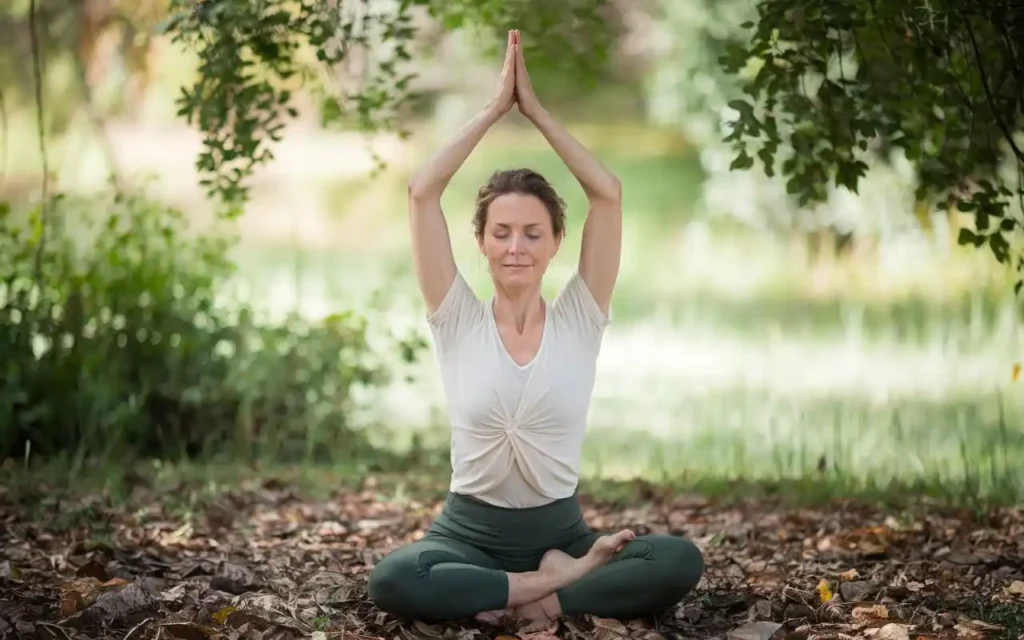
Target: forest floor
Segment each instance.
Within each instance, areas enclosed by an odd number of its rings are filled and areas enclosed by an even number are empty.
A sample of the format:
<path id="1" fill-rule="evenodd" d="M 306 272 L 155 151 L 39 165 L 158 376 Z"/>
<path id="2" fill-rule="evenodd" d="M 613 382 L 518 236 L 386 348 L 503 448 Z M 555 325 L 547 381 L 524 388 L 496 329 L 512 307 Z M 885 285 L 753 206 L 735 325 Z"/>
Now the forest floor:
<path id="1" fill-rule="evenodd" d="M 590 526 L 603 530 L 630 527 L 639 533 L 666 532 L 692 538 L 704 552 L 708 571 L 694 594 L 656 619 L 622 621 L 589 617 L 562 620 L 548 629 L 490 629 L 468 621 L 444 626 L 399 620 L 377 610 L 366 598 L 366 574 L 386 553 L 421 536 L 439 510 L 443 491 L 399 491 L 372 477 L 318 496 L 306 494 L 288 481 L 262 476 L 212 491 L 187 484 L 155 486 L 142 476 L 131 476 L 117 498 L 100 490 L 58 491 L 42 483 L 0 486 L 0 638 L 180 639 L 184 640 L 292 638 L 503 640 L 733 638 L 740 640 L 811 639 L 1024 638 L 1024 510 L 1017 508 L 956 508 L 922 502 L 883 506 L 836 499 L 809 505 L 782 498 L 708 498 L 635 482 L 614 498 L 593 489 L 581 497 Z"/>

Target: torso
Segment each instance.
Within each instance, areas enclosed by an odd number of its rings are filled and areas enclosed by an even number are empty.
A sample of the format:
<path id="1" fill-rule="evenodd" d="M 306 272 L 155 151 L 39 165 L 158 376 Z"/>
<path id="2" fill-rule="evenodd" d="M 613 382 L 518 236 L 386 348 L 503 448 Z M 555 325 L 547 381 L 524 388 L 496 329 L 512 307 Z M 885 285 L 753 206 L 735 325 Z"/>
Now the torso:
<path id="1" fill-rule="evenodd" d="M 572 495 L 578 482 L 579 462 L 602 336 L 607 321 L 580 277 L 575 274 L 552 304 L 546 306 L 544 320 L 520 335 L 512 328 L 502 331 L 494 318 L 491 304 L 479 301 L 459 274 L 439 310 L 430 319 L 442 372 L 452 428 L 452 491 L 476 497 L 494 505 L 516 508 L 537 506 Z"/>

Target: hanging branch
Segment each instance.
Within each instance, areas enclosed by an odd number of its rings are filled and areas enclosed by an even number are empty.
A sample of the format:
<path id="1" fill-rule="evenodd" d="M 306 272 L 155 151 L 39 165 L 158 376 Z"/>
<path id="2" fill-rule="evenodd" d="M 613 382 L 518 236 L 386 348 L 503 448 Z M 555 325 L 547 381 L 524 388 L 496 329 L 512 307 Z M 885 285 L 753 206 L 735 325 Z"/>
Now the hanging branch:
<path id="1" fill-rule="evenodd" d="M 42 60 L 37 21 L 37 0 L 30 0 L 29 7 L 29 25 L 32 56 L 39 148 L 41 156 L 42 170 L 42 191 L 39 241 L 36 248 L 34 269 L 37 282 L 41 281 L 42 261 L 49 221 L 49 191 L 48 186 L 50 169 L 46 145 L 43 88 Z"/>
<path id="2" fill-rule="evenodd" d="M 7 107 L 4 93 L 0 89 L 0 137 L 3 141 L 0 151 L 0 183 L 6 178 L 10 135 Z"/>
<path id="3" fill-rule="evenodd" d="M 727 138 L 737 154 L 731 168 L 749 171 L 755 164 L 747 145 L 779 137 L 757 118 L 761 104 L 776 106 L 787 128 L 780 137 L 799 153 L 782 164 L 781 173 L 788 191 L 803 205 L 823 202 L 822 177 L 829 176 L 855 193 L 867 167 L 850 162 L 851 154 L 868 149 L 876 140 L 882 143 L 881 161 L 887 161 L 889 149 L 898 148 L 918 168 L 916 199 L 944 202 L 974 216 L 974 224 L 959 228 L 958 243 L 980 248 L 987 245 L 998 262 L 1010 264 L 1013 259 L 1012 241 L 1022 228 L 1011 216 L 1011 204 L 1024 200 L 1022 188 L 1003 178 L 1000 170 L 1007 159 L 1024 167 L 1024 148 L 1015 139 L 1024 116 L 1019 88 L 1013 84 L 1022 74 L 1016 36 L 1024 27 L 1022 16 L 1007 0 L 997 0 L 982 12 L 976 2 L 962 6 L 946 3 L 911 10 L 907 3 L 887 3 L 876 0 L 844 0 L 832 3 L 812 3 L 814 9 L 782 0 L 758 0 L 758 19 L 745 25 L 752 29 L 748 41 L 733 47 L 719 60 L 725 72 L 739 78 L 745 96 L 730 103 L 738 115 Z M 852 33 L 858 70 L 852 77 L 824 83 L 818 91 L 818 108 L 813 108 L 798 90 L 804 77 L 822 63 L 818 52 L 843 38 Z M 763 149 L 758 156 L 770 176 L 777 144 Z M 753 77 L 745 77 L 751 59 L 764 63 Z M 1024 289 L 1024 271 L 1021 267 L 1019 287 Z M 861 38 L 873 40 L 862 47 Z"/>

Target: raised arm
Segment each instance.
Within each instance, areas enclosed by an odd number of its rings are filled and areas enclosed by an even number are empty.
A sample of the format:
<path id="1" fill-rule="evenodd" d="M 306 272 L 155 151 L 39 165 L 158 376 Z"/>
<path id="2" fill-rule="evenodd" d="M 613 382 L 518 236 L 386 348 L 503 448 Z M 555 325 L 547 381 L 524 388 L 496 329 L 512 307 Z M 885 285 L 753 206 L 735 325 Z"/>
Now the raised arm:
<path id="1" fill-rule="evenodd" d="M 541 106 L 534 92 L 526 69 L 521 47 L 516 48 L 516 87 L 518 108 L 539 130 L 579 182 L 588 198 L 589 208 L 583 230 L 579 269 L 580 275 L 606 316 L 610 313 L 611 300 L 620 267 L 622 236 L 622 215 L 621 184 L 618 178 L 600 163 L 598 159 L 577 140 Z"/>
<path id="2" fill-rule="evenodd" d="M 495 97 L 457 134 L 456 138 L 424 164 L 411 179 L 408 185 L 408 205 L 414 264 L 419 285 L 430 315 L 437 310 L 455 279 L 456 269 L 448 227 L 440 203 L 442 194 L 452 178 L 485 134 L 515 103 L 515 52 L 514 35 L 510 30 L 506 55 Z"/>

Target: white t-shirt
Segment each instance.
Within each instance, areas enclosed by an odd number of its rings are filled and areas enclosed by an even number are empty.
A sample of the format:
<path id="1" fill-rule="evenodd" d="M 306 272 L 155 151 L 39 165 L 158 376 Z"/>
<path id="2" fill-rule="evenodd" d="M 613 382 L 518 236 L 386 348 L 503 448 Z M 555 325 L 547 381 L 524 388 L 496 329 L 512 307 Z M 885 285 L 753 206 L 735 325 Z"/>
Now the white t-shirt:
<path id="1" fill-rule="evenodd" d="M 435 342 L 451 421 L 451 491 L 471 496 L 497 506 L 519 508 L 538 506 L 573 495 L 578 483 L 581 451 L 595 378 L 596 364 L 605 328 L 610 323 L 577 271 L 547 309 L 540 349 L 533 361 L 522 367 L 513 360 L 501 341 L 490 303 L 481 302 L 459 272 L 437 311 L 428 318 Z"/>

